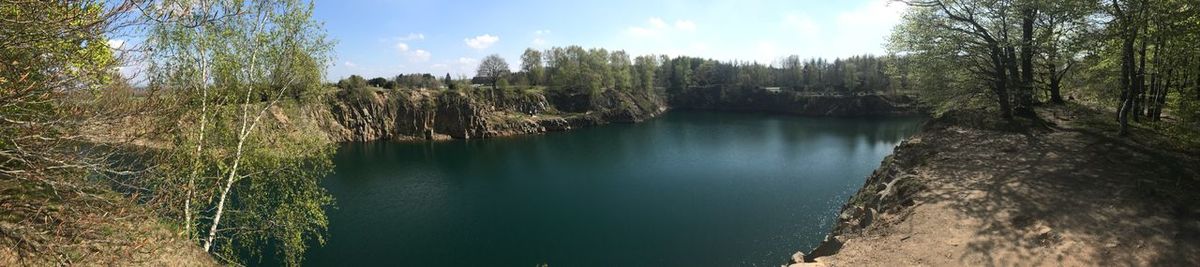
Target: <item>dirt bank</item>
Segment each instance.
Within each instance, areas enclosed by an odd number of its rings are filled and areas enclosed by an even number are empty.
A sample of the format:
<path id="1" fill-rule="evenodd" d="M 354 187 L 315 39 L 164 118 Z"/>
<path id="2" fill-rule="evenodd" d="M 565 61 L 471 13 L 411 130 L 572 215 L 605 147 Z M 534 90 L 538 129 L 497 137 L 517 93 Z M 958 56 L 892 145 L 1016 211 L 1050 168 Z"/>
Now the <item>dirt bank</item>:
<path id="1" fill-rule="evenodd" d="M 1038 112 L 1049 124 L 1030 128 L 1007 126 L 980 112 L 956 112 L 930 122 L 923 131 L 897 147 L 845 207 L 828 241 L 808 254 L 809 264 L 837 266 L 898 266 L 921 265 L 952 266 L 1029 265 L 1087 266 L 1106 265 L 1130 266 L 1200 266 L 1200 185 L 1200 153 L 1192 149 L 1177 150 L 1168 147 L 1179 142 L 1145 129 L 1136 129 L 1131 138 L 1118 138 L 1110 116 L 1078 106 L 1049 108 Z"/>
<path id="2" fill-rule="evenodd" d="M 176 235 L 179 231 L 171 229 L 151 212 L 139 206 L 132 200 L 99 185 L 89 186 L 80 186 L 78 180 L 73 184 L 50 180 L 36 181 L 0 180 L 0 266 L 217 266 L 213 259 L 196 245 Z M 55 188 L 60 191 L 52 191 L 50 184 Z"/>

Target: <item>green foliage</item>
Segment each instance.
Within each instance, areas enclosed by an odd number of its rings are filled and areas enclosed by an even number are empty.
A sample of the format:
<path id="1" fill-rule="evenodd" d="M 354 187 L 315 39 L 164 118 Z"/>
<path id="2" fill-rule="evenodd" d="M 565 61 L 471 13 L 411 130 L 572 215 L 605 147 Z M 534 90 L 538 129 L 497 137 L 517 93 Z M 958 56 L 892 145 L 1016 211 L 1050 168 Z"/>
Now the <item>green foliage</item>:
<path id="1" fill-rule="evenodd" d="M 147 181 L 164 215 L 185 228 L 183 235 L 224 259 L 238 259 L 241 253 L 260 255 L 268 248 L 286 264 L 298 265 L 310 241 L 320 243 L 327 225 L 323 209 L 333 202 L 318 183 L 331 169 L 332 147 L 310 133 L 293 132 L 276 121 L 284 114 L 280 107 L 288 92 L 310 91 L 321 87 L 320 80 L 329 61 L 332 42 L 327 40 L 321 25 L 312 19 L 313 4 L 296 0 L 260 1 L 219 2 L 193 9 L 180 9 L 176 7 L 192 6 L 190 1 L 163 1 L 145 5 L 142 9 L 152 20 L 148 42 L 151 46 L 151 84 L 167 92 L 175 101 L 170 120 L 178 124 L 171 130 L 171 145 L 156 158 L 160 178 Z M 338 83 L 340 88 L 364 88 L 367 82 L 356 75 Z"/>
<path id="2" fill-rule="evenodd" d="M 629 92 L 634 88 L 633 71 L 629 56 L 623 51 L 617 50 L 609 54 L 608 68 L 612 81 L 612 88 L 622 91 Z"/>
<path id="3" fill-rule="evenodd" d="M 352 75 L 347 78 L 339 80 L 336 86 L 341 89 L 345 89 L 364 88 L 368 86 L 367 81 L 363 77 L 356 75 Z"/>
<path id="4" fill-rule="evenodd" d="M 942 109 L 986 107 L 1008 114 L 1021 111 L 1027 102 L 1059 104 L 1069 100 L 1116 109 L 1121 122 L 1120 133 L 1125 135 L 1129 120 L 1158 121 L 1167 111 L 1185 118 L 1196 113 L 1191 108 L 1197 102 L 1182 93 L 1200 83 L 1200 5 L 1190 1 L 1157 1 L 1135 0 L 1107 1 L 910 1 L 911 8 L 894 31 L 889 45 L 897 64 L 884 68 L 901 83 L 891 87 L 904 90 L 919 90 L 923 99 Z"/>
<path id="5" fill-rule="evenodd" d="M 232 231 L 228 237 L 229 242 L 220 247 L 225 255 L 235 255 L 240 250 L 258 254 L 259 248 L 276 247 L 272 254 L 288 265 L 299 266 L 311 241 L 317 244 L 325 244 L 325 230 L 329 222 L 325 214 L 325 207 L 333 205 L 333 199 L 316 178 L 326 177 L 333 168 L 332 157 L 335 147 L 313 135 L 306 135 L 282 139 L 273 136 L 264 136 L 258 142 L 276 144 L 269 147 L 255 147 L 247 151 L 241 172 L 256 174 L 237 184 L 233 202 L 237 204 L 238 212 L 230 213 L 227 224 L 231 227 L 250 227 L 256 231 Z M 271 132 L 286 131 L 280 127 Z"/>
<path id="6" fill-rule="evenodd" d="M 366 81 L 367 85 L 369 86 L 383 88 L 388 81 L 388 80 L 382 77 L 377 77 Z"/>
<path id="7" fill-rule="evenodd" d="M 544 84 L 545 70 L 545 66 L 542 61 L 543 54 L 540 51 L 530 48 L 525 50 L 525 51 L 522 55 L 521 71 L 525 74 L 527 83 L 535 86 Z"/>
<path id="8" fill-rule="evenodd" d="M 499 79 L 498 83 L 497 81 L 497 86 L 501 89 L 506 89 L 510 88 L 510 85 L 507 79 Z"/>
<path id="9" fill-rule="evenodd" d="M 426 73 L 414 74 L 400 75 L 396 76 L 393 80 L 395 87 L 390 89 L 440 89 L 444 83 L 432 74 Z"/>
<path id="10" fill-rule="evenodd" d="M 50 166 L 61 165 L 72 165 L 75 156 L 63 150 L 64 139 L 77 129 L 78 118 L 72 117 L 70 103 L 62 101 L 68 93 L 95 90 L 110 80 L 115 60 L 113 53 L 106 43 L 103 1 L 43 1 L 13 2 L 5 1 L 0 4 L 0 46 L 0 137 L 0 179 L 9 176 L 38 176 Z"/>
<path id="11" fill-rule="evenodd" d="M 481 62 L 477 70 L 477 76 L 488 78 L 493 82 L 491 82 L 494 88 L 497 82 L 506 78 L 506 77 L 510 72 L 508 64 L 503 58 L 497 54 L 493 54 L 484 58 Z"/>
<path id="12" fill-rule="evenodd" d="M 654 56 L 639 56 L 635 59 L 634 68 L 634 75 L 632 76 L 635 89 L 647 92 L 652 92 L 654 88 L 655 74 L 657 72 L 658 64 Z"/>

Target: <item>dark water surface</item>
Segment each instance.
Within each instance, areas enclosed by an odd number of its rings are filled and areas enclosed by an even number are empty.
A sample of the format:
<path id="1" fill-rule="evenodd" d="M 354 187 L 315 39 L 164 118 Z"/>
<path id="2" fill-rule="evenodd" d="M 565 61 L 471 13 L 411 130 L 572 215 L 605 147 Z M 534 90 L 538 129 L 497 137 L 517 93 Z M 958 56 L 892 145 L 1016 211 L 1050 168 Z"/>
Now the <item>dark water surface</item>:
<path id="1" fill-rule="evenodd" d="M 330 211 L 330 238 L 326 246 L 310 249 L 304 264 L 314 266 L 533 266 L 544 263 L 557 266 L 780 266 L 793 252 L 813 247 L 830 228 L 840 205 L 855 191 L 899 141 L 917 130 L 920 119 L 855 119 L 696 112 L 674 112 L 640 124 L 612 125 L 544 135 L 480 140 L 415 143 L 376 142 L 343 144 L 335 159 L 336 173 L 323 182 L 337 200 L 337 208 Z"/>

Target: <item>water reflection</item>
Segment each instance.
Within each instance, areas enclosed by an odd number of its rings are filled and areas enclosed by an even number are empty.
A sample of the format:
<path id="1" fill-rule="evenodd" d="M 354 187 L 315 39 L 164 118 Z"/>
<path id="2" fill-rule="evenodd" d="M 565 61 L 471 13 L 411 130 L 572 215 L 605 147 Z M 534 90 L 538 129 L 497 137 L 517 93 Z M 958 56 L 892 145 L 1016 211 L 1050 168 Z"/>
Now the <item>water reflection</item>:
<path id="1" fill-rule="evenodd" d="M 338 200 L 338 209 L 331 211 L 331 238 L 326 247 L 311 249 L 306 265 L 369 265 L 456 266 L 476 264 L 582 266 L 645 265 L 776 265 L 797 249 L 814 245 L 829 228 L 836 210 L 899 140 L 917 130 L 918 119 L 823 119 L 753 114 L 674 112 L 658 119 L 634 125 L 613 125 L 545 135 L 429 143 L 345 143 L 336 157 L 337 171 L 325 183 Z"/>

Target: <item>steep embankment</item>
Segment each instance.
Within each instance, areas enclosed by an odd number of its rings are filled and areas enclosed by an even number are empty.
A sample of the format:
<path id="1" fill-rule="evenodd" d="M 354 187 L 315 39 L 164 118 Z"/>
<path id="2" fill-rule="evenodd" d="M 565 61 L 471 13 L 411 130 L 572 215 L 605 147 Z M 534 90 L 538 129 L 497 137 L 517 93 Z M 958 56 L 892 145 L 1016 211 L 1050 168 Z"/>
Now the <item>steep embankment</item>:
<path id="1" fill-rule="evenodd" d="M 1200 266 L 1200 199 L 1195 192 L 1200 188 L 1200 153 L 1167 148 L 1175 141 L 1142 128 L 1129 138 L 1117 138 L 1111 118 L 1098 112 L 1077 107 L 1069 109 L 1057 107 L 1039 112 L 1054 126 L 1029 128 L 1008 126 L 980 112 L 956 112 L 930 122 L 922 132 L 899 145 L 844 208 L 828 240 L 807 255 L 808 263 L 796 264 L 860 266 L 897 265 L 976 266 L 987 265 L 1067 265 Z"/>
<path id="2" fill-rule="evenodd" d="M 850 96 L 782 91 L 775 92 L 754 88 L 738 88 L 726 86 L 707 86 L 705 87 L 692 87 L 685 91 L 672 94 L 669 102 L 672 108 L 706 110 L 763 112 L 809 116 L 855 117 L 862 116 L 906 116 L 923 115 L 927 110 L 912 97 L 904 95 L 858 95 Z"/>
<path id="3" fill-rule="evenodd" d="M 803 95 L 792 92 L 770 92 L 754 89 L 732 90 L 715 87 L 698 87 L 667 97 L 645 92 L 633 93 L 607 90 L 595 96 L 583 94 L 545 94 L 538 92 L 520 92 L 508 91 L 494 95 L 481 91 L 474 92 L 421 90 L 341 90 L 326 97 L 325 108 L 317 108 L 312 115 L 334 142 L 382 140 L 431 140 L 483 138 L 560 131 L 615 122 L 637 122 L 654 117 L 666 111 L 668 106 L 664 99 L 670 99 L 670 108 L 703 110 L 768 112 L 809 116 L 904 116 L 924 114 L 923 110 L 912 97 L 872 95 L 858 96 L 837 96 Z"/>
<path id="4" fill-rule="evenodd" d="M 655 94 L 631 93 L 608 90 L 595 97 L 566 95 L 548 98 L 544 94 L 529 92 L 510 92 L 494 95 L 480 93 L 470 94 L 458 91 L 408 90 L 364 90 L 358 92 L 343 90 L 327 98 L 327 109 L 317 110 L 315 116 L 332 141 L 411 140 L 434 139 L 465 139 L 540 133 L 564 130 L 613 122 L 636 122 L 659 115 L 666 110 L 666 105 Z"/>

